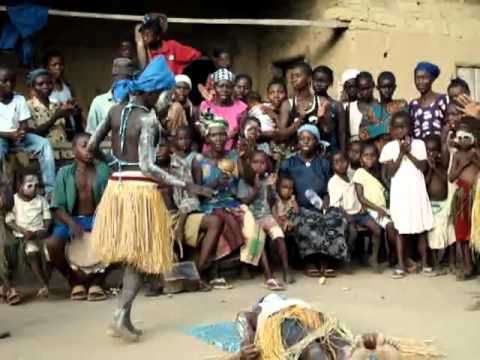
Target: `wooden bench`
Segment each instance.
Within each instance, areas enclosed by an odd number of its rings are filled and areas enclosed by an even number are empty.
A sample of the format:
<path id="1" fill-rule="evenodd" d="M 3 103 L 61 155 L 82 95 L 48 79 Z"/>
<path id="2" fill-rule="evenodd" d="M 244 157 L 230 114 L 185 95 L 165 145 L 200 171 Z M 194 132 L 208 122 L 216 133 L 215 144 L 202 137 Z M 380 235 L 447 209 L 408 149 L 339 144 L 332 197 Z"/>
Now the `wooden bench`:
<path id="1" fill-rule="evenodd" d="M 19 175 L 21 171 L 27 168 L 31 168 L 35 170 L 40 174 L 40 168 L 37 156 L 27 152 L 20 148 L 13 147 L 11 148 L 2 165 L 3 166 L 2 170 L 13 187 L 13 190 L 16 191 Z M 55 159 L 56 170 L 69 163 L 73 160 L 73 147 L 71 142 L 64 142 L 62 143 L 58 143 L 52 146 L 53 152 L 57 155 Z M 111 143 L 108 139 L 100 144 L 100 150 L 105 151 L 109 151 L 111 148 Z M 63 156 L 69 154 L 67 153 L 70 152 L 72 156 Z"/>

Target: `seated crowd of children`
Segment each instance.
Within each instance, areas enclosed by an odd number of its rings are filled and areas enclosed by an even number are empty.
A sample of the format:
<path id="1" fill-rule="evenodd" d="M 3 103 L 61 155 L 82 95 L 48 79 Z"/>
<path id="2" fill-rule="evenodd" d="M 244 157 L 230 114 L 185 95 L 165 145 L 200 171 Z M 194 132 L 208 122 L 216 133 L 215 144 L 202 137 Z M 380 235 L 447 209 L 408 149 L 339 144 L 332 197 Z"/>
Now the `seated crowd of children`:
<path id="1" fill-rule="evenodd" d="M 201 277 L 201 289 L 232 287 L 220 273 L 222 260 L 239 255 L 243 275 L 248 276 L 253 268 L 261 265 L 265 274 L 264 286 L 271 290 L 281 290 L 295 281 L 291 266 L 302 268 L 308 277 L 335 277 L 337 268 L 360 259 L 379 273 L 383 260 L 393 267 L 392 278 L 397 279 L 415 273 L 433 277 L 452 271 L 460 281 L 476 276 L 475 250 L 480 250 L 480 197 L 476 191 L 480 162 L 478 142 L 479 105 L 471 99 L 467 83 L 458 78 L 452 80 L 445 95 L 436 93 L 431 89 L 441 70 L 433 64 L 421 61 L 413 71 L 419 97 L 409 102 L 393 98 L 396 87 L 395 75 L 389 71 L 380 72 L 375 83 L 372 73 L 350 69 L 342 74 L 342 96 L 337 101 L 327 93 L 334 81 L 332 69 L 324 65 L 313 68 L 305 62 L 295 63 L 288 72 L 293 93 L 288 93 L 284 79 L 274 79 L 267 85 L 265 102 L 255 90 L 251 76 L 232 74 L 232 56 L 225 50 L 215 52 L 213 61 L 218 69 L 197 87 L 204 100 L 196 105 L 189 97 L 194 84 L 182 71 L 201 56 L 199 51 L 172 40 L 164 40 L 167 18 L 160 14 L 149 14 L 136 30 L 137 60 L 130 42 L 121 42 L 120 57 L 113 61 L 112 74 L 114 84 L 133 77 L 155 56 L 164 55 L 176 78 L 176 87 L 158 100 L 170 103 L 168 112 L 157 113 L 162 136 L 158 145 L 157 162 L 159 166 L 186 181 L 209 187 L 216 192 L 213 198 L 194 197 L 183 189 L 158 184 L 171 218 L 173 240 L 180 245 L 176 248 L 179 261 L 194 260 Z M 25 151 L 38 158 L 40 171 L 21 171 L 15 184 L 3 174 L 1 184 L 0 299 L 14 305 L 22 301 L 13 276 L 21 252 L 39 282 L 38 296 L 48 296 L 50 275 L 54 268 L 70 283 L 72 300 L 101 300 L 107 298 L 102 285 L 110 269 L 83 259 L 74 263 L 66 249 L 76 239 L 88 238 L 95 212 L 112 169 L 107 165 L 110 154 L 91 154 L 87 149 L 88 139 L 120 98 L 112 89 L 94 98 L 85 121 L 63 77 L 63 56 L 55 51 L 45 56 L 45 67 L 31 71 L 26 82 L 31 90 L 28 101 L 15 91 L 16 75 L 12 69 L 0 65 L 0 159 L 4 165 L 10 152 Z M 282 281 L 275 277 L 272 264 L 277 252 L 283 274 Z M 56 160 L 74 158 L 72 162 L 55 171 Z"/>

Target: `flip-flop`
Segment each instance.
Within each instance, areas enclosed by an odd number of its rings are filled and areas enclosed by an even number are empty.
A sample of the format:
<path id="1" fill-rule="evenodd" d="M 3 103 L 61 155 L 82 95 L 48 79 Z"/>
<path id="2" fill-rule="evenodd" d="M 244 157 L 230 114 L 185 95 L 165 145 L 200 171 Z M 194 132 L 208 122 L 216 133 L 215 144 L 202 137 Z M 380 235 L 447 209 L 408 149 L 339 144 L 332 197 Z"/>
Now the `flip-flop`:
<path id="1" fill-rule="evenodd" d="M 85 286 L 81 285 L 77 285 L 73 287 L 71 293 L 71 300 L 76 301 L 82 301 L 87 299 L 87 292 Z"/>
<path id="2" fill-rule="evenodd" d="M 210 281 L 209 284 L 213 289 L 224 290 L 229 290 L 233 288 L 233 286 L 226 281 L 225 278 L 217 278 Z"/>
<path id="3" fill-rule="evenodd" d="M 394 279 L 400 279 L 405 278 L 406 274 L 406 272 L 402 269 L 394 269 L 394 270 L 391 276 L 393 280 Z"/>
<path id="4" fill-rule="evenodd" d="M 9 337 L 11 336 L 10 332 L 6 331 L 2 332 L 0 332 L 0 339 L 4 339 Z"/>
<path id="5" fill-rule="evenodd" d="M 315 278 L 317 278 L 322 276 L 322 272 L 318 269 L 315 267 L 311 266 L 304 269 L 304 275 L 308 277 Z"/>
<path id="6" fill-rule="evenodd" d="M 102 301 L 107 299 L 107 297 L 104 291 L 100 286 L 94 285 L 90 287 L 88 291 L 88 295 L 87 300 L 92 302 L 97 301 Z"/>
<path id="7" fill-rule="evenodd" d="M 268 279 L 264 284 L 264 287 L 271 291 L 285 291 L 285 286 L 274 278 L 270 278 L 272 279 Z"/>
<path id="8" fill-rule="evenodd" d="M 16 305 L 20 303 L 22 299 L 20 294 L 15 288 L 11 288 L 8 293 L 7 296 L 6 301 L 8 305 Z"/>
<path id="9" fill-rule="evenodd" d="M 329 278 L 335 278 L 336 276 L 336 271 L 334 269 L 328 268 L 324 270 L 324 277 Z"/>
<path id="10" fill-rule="evenodd" d="M 431 267 L 425 267 L 421 269 L 420 274 L 427 277 L 437 277 L 438 275 L 438 273 Z"/>
<path id="11" fill-rule="evenodd" d="M 39 289 L 36 296 L 39 297 L 44 298 L 48 298 L 49 294 L 49 291 L 47 287 L 43 287 Z"/>

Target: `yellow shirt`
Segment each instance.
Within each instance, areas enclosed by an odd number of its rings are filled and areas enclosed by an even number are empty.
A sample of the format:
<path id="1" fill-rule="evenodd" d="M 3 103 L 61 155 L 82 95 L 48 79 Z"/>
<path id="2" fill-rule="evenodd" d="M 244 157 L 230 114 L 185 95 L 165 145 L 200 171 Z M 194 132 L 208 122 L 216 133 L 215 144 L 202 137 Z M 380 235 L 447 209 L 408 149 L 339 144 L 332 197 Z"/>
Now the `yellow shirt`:
<path id="1" fill-rule="evenodd" d="M 385 189 L 382 183 L 376 178 L 363 168 L 359 168 L 354 173 L 352 181 L 363 186 L 364 197 L 369 201 L 376 205 L 385 209 L 386 208 Z"/>

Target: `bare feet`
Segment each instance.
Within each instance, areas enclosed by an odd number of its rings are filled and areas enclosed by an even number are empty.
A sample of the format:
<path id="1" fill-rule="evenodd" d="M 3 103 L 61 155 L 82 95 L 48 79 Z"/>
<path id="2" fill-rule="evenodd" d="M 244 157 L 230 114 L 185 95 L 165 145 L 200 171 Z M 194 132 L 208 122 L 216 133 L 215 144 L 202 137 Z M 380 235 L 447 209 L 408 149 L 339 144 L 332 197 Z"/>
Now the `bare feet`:
<path id="1" fill-rule="evenodd" d="M 293 274 L 289 268 L 288 270 L 284 271 L 283 275 L 283 279 L 286 284 L 292 284 L 296 282 L 296 280 Z"/>
<path id="2" fill-rule="evenodd" d="M 134 328 L 130 320 L 128 311 L 125 309 L 118 309 L 115 313 L 113 322 L 112 322 L 107 330 L 107 334 L 112 337 L 117 337 L 122 339 L 128 342 L 135 342 L 139 341 L 139 337 L 143 332 Z"/>

